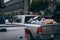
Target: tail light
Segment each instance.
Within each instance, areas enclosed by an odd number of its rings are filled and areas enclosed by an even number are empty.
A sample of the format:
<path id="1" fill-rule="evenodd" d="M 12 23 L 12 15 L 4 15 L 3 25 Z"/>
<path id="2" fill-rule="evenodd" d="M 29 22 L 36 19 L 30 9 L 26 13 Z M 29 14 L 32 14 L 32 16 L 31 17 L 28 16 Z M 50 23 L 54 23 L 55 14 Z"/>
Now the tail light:
<path id="1" fill-rule="evenodd" d="M 37 33 L 43 32 L 42 31 L 42 27 L 38 27 L 37 29 Z"/>
<path id="2" fill-rule="evenodd" d="M 28 32 L 26 28 L 25 30 L 25 37 L 29 36 L 28 35 Z"/>

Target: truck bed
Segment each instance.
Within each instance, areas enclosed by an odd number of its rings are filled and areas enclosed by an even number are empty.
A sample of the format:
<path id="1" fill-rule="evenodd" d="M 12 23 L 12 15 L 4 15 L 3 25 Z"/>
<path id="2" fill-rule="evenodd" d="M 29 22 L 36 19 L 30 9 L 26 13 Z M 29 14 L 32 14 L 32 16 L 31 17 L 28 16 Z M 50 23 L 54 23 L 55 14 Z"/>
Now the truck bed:
<path id="1" fill-rule="evenodd" d="M 60 33 L 60 24 L 46 24 L 48 25 L 43 25 L 42 28 L 42 34 L 55 34 Z"/>

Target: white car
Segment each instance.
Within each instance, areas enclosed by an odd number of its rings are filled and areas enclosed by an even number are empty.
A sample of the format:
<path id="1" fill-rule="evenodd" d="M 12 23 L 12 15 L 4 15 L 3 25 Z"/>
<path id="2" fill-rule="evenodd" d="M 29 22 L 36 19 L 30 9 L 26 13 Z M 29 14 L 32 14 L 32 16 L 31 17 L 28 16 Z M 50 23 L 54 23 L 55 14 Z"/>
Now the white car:
<path id="1" fill-rule="evenodd" d="M 26 32 L 26 26 L 25 25 L 16 25 L 16 24 L 12 24 L 11 23 L 10 24 L 7 21 L 5 25 L 5 21 L 4 18 L 0 15 L 0 40 L 26 40 L 26 35 L 25 35 L 27 32 Z M 8 20 L 7 20 L 8 21 Z"/>

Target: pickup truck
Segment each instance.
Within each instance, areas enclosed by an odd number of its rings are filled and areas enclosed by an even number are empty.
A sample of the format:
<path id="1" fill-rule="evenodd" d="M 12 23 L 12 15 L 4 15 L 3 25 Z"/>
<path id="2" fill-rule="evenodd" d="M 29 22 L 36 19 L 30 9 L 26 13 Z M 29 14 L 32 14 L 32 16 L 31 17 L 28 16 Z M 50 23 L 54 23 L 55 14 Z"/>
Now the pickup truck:
<path id="1" fill-rule="evenodd" d="M 13 20 L 12 24 L 23 25 L 27 26 L 27 31 L 26 29 L 27 33 L 26 33 L 28 38 L 26 39 L 31 40 L 60 40 L 60 24 L 58 23 L 54 24 L 50 24 L 40 25 L 42 24 L 38 25 L 40 24 L 35 24 L 27 23 L 27 21 L 33 16 L 31 15 L 17 15 L 13 17 Z M 40 20 L 41 18 L 41 16 L 39 16 L 36 18 Z M 34 17 L 38 15 L 33 15 Z M 17 20 L 18 20 L 18 21 L 17 22 Z"/>
<path id="2" fill-rule="evenodd" d="M 24 25 L 18 25 L 14 24 L 16 25 L 12 24 L 5 24 L 5 22 L 4 18 L 0 15 L 0 40 L 26 40 L 25 33 L 26 35 L 26 26 Z"/>

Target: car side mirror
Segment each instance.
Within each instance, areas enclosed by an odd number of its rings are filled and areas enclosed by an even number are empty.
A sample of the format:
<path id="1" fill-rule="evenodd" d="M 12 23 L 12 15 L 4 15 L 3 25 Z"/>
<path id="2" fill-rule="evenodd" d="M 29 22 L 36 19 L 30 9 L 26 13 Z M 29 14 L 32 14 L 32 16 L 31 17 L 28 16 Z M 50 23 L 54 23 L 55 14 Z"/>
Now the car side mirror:
<path id="1" fill-rule="evenodd" d="M 7 30 L 8 29 L 2 28 L 1 27 L 0 32 L 6 32 Z"/>

